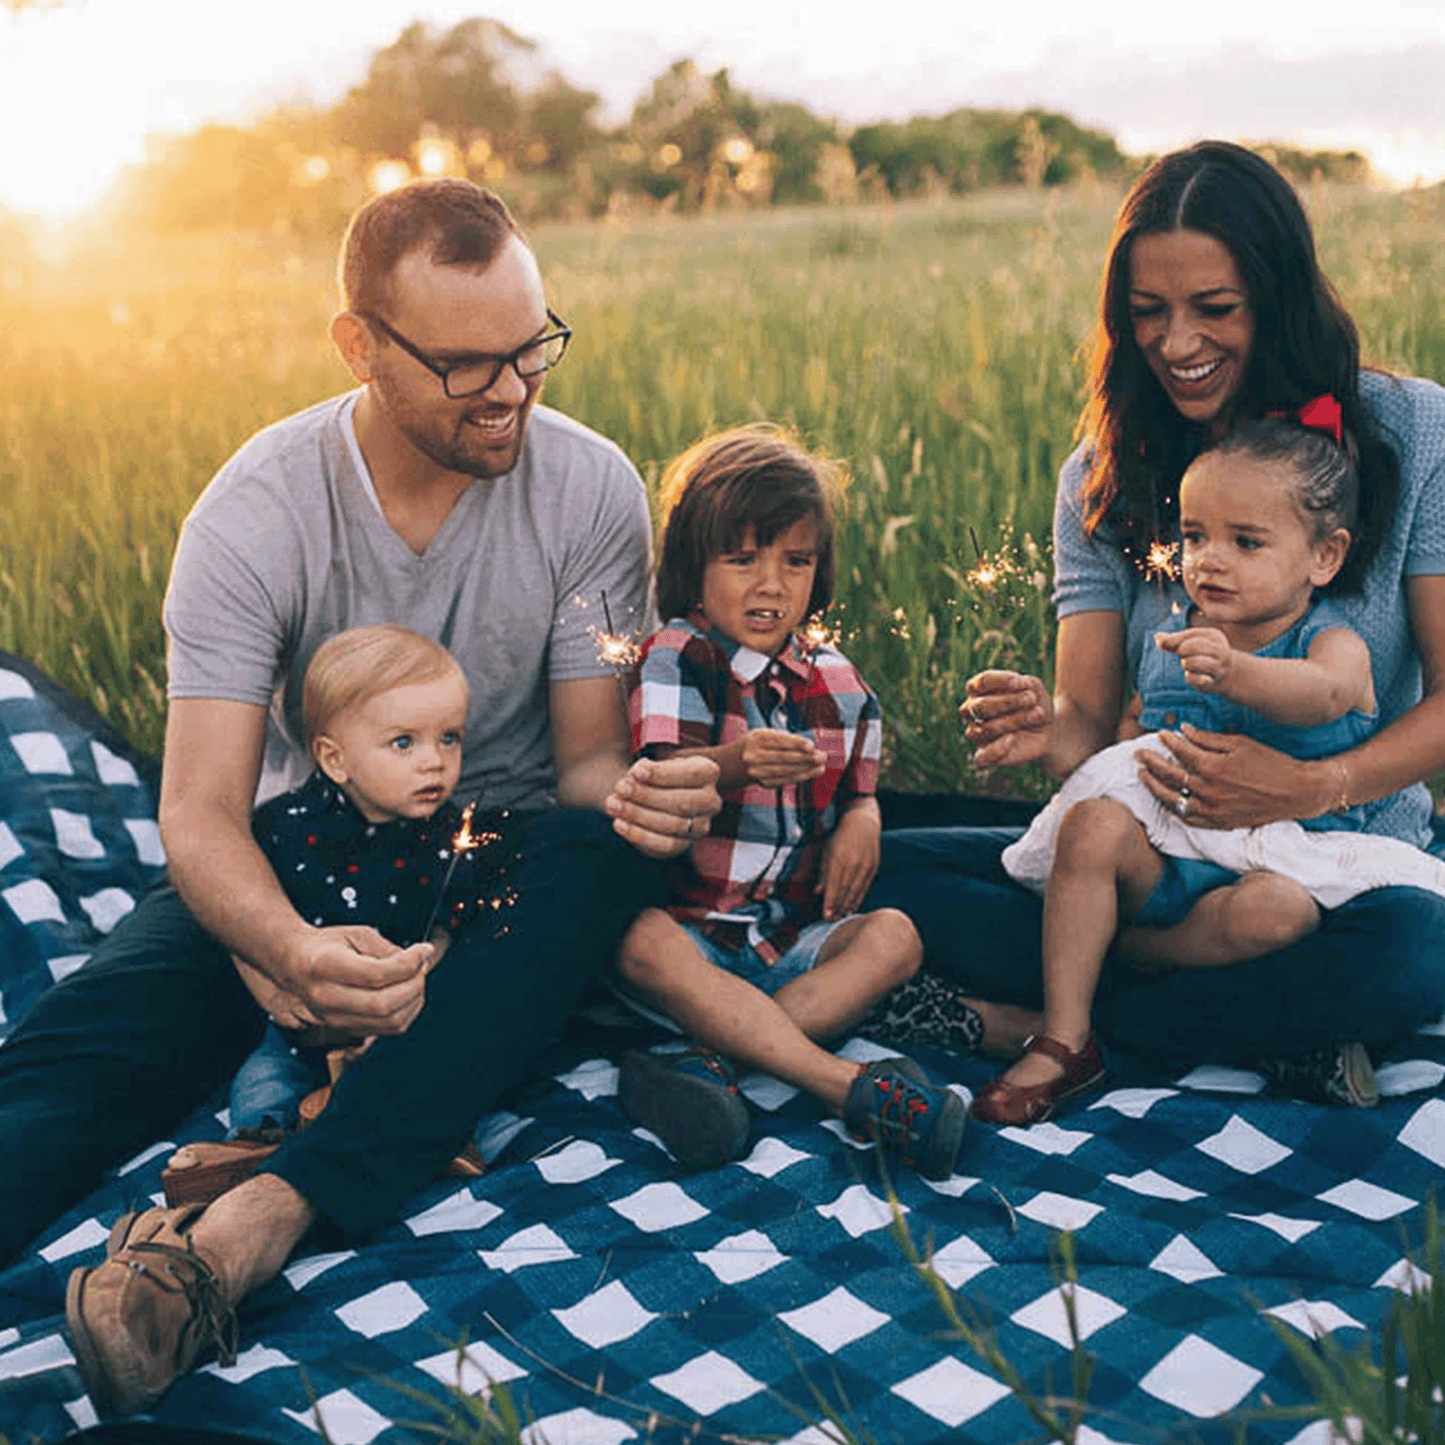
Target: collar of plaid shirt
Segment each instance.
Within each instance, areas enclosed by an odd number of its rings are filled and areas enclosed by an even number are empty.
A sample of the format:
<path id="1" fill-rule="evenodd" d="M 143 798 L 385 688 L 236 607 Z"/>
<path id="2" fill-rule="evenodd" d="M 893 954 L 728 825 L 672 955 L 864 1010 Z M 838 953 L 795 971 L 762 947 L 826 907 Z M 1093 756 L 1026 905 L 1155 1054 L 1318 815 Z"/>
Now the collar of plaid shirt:
<path id="1" fill-rule="evenodd" d="M 687 619 L 728 657 L 731 672 L 745 683 L 752 683 L 776 661 L 779 670 L 786 669 L 805 681 L 810 678 L 813 667 L 812 659 L 803 656 L 795 633 L 791 633 L 780 652 L 775 657 L 757 651 L 729 637 L 711 624 L 702 611 L 694 609 Z"/>

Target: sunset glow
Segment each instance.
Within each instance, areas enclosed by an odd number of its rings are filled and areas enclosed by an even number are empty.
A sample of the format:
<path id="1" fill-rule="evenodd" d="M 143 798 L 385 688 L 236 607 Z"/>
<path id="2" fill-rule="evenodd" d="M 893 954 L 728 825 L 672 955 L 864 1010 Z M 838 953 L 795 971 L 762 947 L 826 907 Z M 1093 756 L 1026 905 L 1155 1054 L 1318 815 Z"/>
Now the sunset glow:
<path id="1" fill-rule="evenodd" d="M 1030 88 L 1007 104 L 1044 104 L 1111 131 L 1133 155 L 1196 139 L 1204 116 L 1212 132 L 1243 139 L 1277 139 L 1312 149 L 1363 149 L 1380 177 L 1400 186 L 1445 179 L 1445 128 L 1428 106 L 1409 108 L 1404 84 L 1386 109 L 1354 98 L 1348 118 L 1306 110 L 1307 87 L 1296 85 L 1300 105 L 1268 111 L 1256 88 L 1244 110 L 1215 88 L 1189 118 L 1146 117 L 1118 76 L 1139 69 L 1157 90 L 1170 74 L 1189 79 L 1183 58 L 1197 48 L 1201 62 L 1215 65 L 1241 43 L 1251 48 L 1257 72 L 1372 52 L 1383 66 L 1445 45 L 1437 8 L 1407 0 L 1382 0 L 1367 13 L 1321 11 L 1296 0 L 1265 8 L 1223 0 L 1202 37 L 1193 19 L 1134 0 L 1115 0 L 1107 30 L 1059 0 L 1005 15 L 899 13 L 880 31 L 874 6 L 839 0 L 820 27 L 805 7 L 783 11 L 763 0 L 735 0 L 724 28 L 701 12 L 648 0 L 620 0 L 608 7 L 568 0 L 541 9 L 512 0 L 481 6 L 472 0 L 360 0 L 343 8 L 313 0 L 253 0 L 245 7 L 198 5 L 192 0 L 66 0 L 13 14 L 0 7 L 0 125 L 12 142 L 0 151 L 0 205 L 51 218 L 76 214 L 98 201 L 125 167 L 146 160 L 148 145 L 212 122 L 245 126 L 278 107 L 330 106 L 363 77 L 369 60 L 413 21 L 444 27 L 484 12 L 538 44 L 538 66 L 554 66 L 573 84 L 596 89 L 618 119 L 674 58 L 690 55 L 703 68 L 727 67 L 737 83 L 778 99 L 795 100 L 848 124 L 943 111 L 970 93 L 996 105 L 1010 75 Z M 456 174 L 461 160 L 424 139 L 411 159 L 410 174 Z M 750 164 L 747 140 L 730 141 L 726 160 L 742 174 Z M 304 160 L 301 182 L 321 183 L 324 157 Z M 1062 81 L 1086 70 L 1100 81 L 1066 93 Z M 660 172 L 679 163 L 664 144 L 651 157 Z M 478 137 L 465 159 L 474 171 L 487 163 Z M 383 172 L 375 180 L 395 185 L 396 172 Z"/>

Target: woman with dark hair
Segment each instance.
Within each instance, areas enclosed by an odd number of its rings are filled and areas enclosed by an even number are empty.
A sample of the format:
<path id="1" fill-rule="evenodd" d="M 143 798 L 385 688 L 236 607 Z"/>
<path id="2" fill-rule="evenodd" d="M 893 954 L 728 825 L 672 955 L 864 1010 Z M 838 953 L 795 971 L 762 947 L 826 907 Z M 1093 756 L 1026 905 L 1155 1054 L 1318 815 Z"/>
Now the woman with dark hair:
<path id="1" fill-rule="evenodd" d="M 1268 414 L 1339 413 L 1338 441 L 1355 456 L 1361 481 L 1358 536 L 1333 600 L 1371 650 L 1382 726 L 1367 742 L 1333 759 L 1301 762 L 1242 735 L 1183 727 L 1165 735 L 1170 751 L 1140 756 L 1141 780 L 1158 799 L 1206 827 L 1232 828 L 1310 817 L 1395 794 L 1378 815 L 1378 829 L 1445 856 L 1424 779 L 1445 768 L 1445 389 L 1360 368 L 1357 330 L 1318 267 L 1309 223 L 1291 186 L 1265 160 L 1238 146 L 1211 140 L 1161 158 L 1135 184 L 1122 206 L 1107 259 L 1078 447 L 1062 467 L 1054 523 L 1058 633 L 1053 697 L 1038 678 L 993 670 L 970 679 L 962 712 L 966 735 L 985 769 L 1037 762 L 1059 779 L 1116 738 L 1142 648 L 1184 596 L 1150 550 L 1178 534 L 1178 483 L 1189 461 L 1236 426 Z M 1372 1090 L 1352 1067 L 1366 1049 L 1382 1051 L 1445 1007 L 1445 901 L 1408 887 L 1373 890 L 1329 914 L 1321 928 L 1288 948 L 1226 968 L 1145 975 L 1111 958 L 1094 1005 L 1095 1030 L 1112 1050 L 1175 1066 L 1205 1058 L 1250 1066 L 1269 1059 L 1299 1093 L 1339 1102 L 1365 1102 Z M 883 869 L 867 904 L 906 910 L 924 937 L 926 966 L 950 978 L 984 1018 L 984 1052 L 1015 1056 L 1041 1025 L 1040 902 L 1006 875 L 999 856 L 1017 829 L 927 829 L 884 834 Z"/>

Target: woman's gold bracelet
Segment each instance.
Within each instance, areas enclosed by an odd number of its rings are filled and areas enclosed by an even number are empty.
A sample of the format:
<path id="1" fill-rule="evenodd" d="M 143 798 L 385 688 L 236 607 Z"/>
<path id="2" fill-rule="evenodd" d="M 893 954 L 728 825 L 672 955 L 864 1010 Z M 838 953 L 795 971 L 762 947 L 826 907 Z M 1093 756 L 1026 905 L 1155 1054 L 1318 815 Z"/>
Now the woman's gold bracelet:
<path id="1" fill-rule="evenodd" d="M 1333 811 L 1339 813 L 1348 812 L 1350 807 L 1349 796 L 1349 781 L 1347 767 L 1342 757 L 1336 757 L 1334 761 L 1338 769 L 1339 779 L 1338 800 L 1335 805 Z"/>

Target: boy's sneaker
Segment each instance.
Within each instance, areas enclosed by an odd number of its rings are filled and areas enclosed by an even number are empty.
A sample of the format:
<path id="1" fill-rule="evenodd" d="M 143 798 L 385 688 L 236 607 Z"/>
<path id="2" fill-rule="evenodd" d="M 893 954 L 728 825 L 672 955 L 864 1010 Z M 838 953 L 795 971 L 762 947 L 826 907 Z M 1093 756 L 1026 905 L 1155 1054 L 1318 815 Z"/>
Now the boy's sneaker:
<path id="1" fill-rule="evenodd" d="M 747 1106 L 739 1092 L 736 1075 L 729 1063 L 717 1054 L 696 1045 L 683 1051 L 661 1054 L 633 1050 L 624 1055 L 619 1072 L 618 1102 L 629 1119 L 655 1134 L 679 1163 L 689 1170 L 713 1169 L 743 1154 L 751 1130 Z"/>
<path id="2" fill-rule="evenodd" d="M 962 1099 L 948 1089 L 936 1087 L 917 1063 L 904 1057 L 891 1057 L 868 1063 L 850 1088 L 843 1111 L 844 1124 L 855 1137 L 873 1140 L 884 1150 L 926 1178 L 938 1180 L 946 1179 L 953 1173 L 967 1118 L 967 1110 Z"/>
<path id="3" fill-rule="evenodd" d="M 1380 1090 L 1369 1054 L 1360 1042 L 1319 1047 L 1287 1058 L 1266 1060 L 1257 1066 L 1269 1085 L 1277 1091 L 1307 1102 L 1347 1107 L 1372 1108 L 1379 1102 Z"/>

